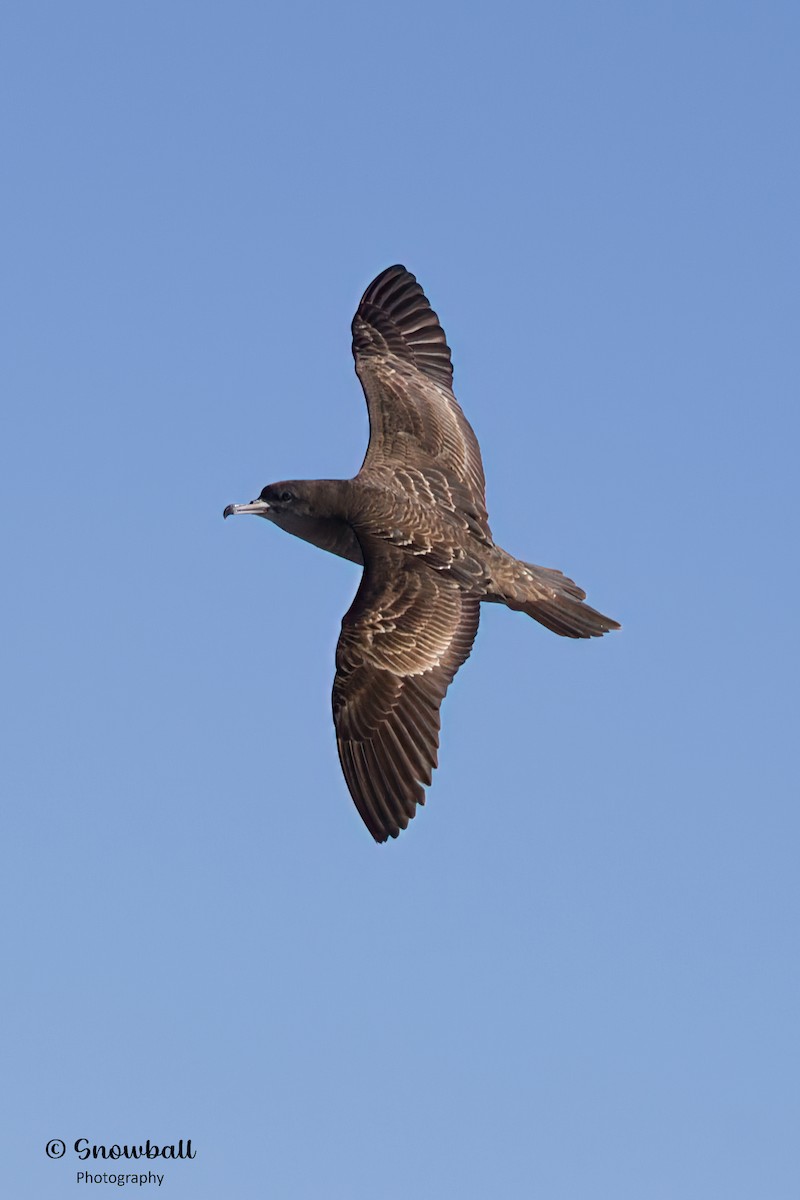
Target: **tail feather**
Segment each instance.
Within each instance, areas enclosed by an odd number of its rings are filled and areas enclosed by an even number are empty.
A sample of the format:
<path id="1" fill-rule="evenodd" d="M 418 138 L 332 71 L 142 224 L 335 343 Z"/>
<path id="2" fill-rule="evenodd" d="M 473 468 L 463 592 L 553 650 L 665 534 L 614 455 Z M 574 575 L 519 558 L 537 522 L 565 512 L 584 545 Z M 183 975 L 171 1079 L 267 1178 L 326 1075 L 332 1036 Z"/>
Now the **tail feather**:
<path id="1" fill-rule="evenodd" d="M 564 637 L 577 638 L 599 637 L 608 632 L 620 628 L 620 624 L 584 603 L 585 593 L 575 582 L 556 570 L 519 562 L 514 574 L 513 587 L 502 597 L 510 609 L 524 612 L 552 631 Z"/>

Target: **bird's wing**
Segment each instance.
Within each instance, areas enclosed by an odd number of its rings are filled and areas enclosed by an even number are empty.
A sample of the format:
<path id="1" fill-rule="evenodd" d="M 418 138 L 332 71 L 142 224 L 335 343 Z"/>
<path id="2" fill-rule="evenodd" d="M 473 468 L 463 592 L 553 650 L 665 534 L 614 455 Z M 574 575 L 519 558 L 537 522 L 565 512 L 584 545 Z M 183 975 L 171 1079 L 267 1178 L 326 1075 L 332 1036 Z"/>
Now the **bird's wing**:
<path id="1" fill-rule="evenodd" d="M 452 364 L 444 331 L 415 277 L 399 264 L 384 270 L 366 289 L 352 323 L 354 364 L 366 396 L 370 423 L 370 442 L 361 472 L 406 467 L 442 472 L 454 483 L 462 485 L 467 507 L 486 529 L 485 482 L 479 444 L 452 391 Z"/>
<path id="2" fill-rule="evenodd" d="M 417 803 L 424 803 L 423 785 L 430 785 L 432 769 L 437 766 L 439 707 L 456 672 L 469 655 L 479 623 L 479 599 L 465 595 L 448 575 L 439 574 L 397 548 L 372 538 L 361 540 L 365 564 L 361 585 L 344 620 L 336 654 L 337 671 L 333 691 L 333 710 L 340 760 L 349 790 L 361 816 L 376 842 L 397 836 L 415 814 Z"/>

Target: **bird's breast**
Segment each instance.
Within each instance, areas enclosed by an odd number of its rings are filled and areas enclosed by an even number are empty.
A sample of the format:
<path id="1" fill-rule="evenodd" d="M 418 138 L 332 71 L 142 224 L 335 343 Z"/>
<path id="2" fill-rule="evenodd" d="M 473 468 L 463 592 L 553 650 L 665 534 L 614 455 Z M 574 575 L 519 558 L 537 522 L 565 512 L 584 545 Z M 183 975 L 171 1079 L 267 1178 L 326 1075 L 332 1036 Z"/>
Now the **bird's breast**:
<path id="1" fill-rule="evenodd" d="M 318 518 L 304 517 L 289 513 L 284 513 L 278 525 L 287 532 L 312 544 L 319 548 L 359 564 L 363 564 L 363 558 L 359 544 L 353 528 L 343 519 L 334 517 L 328 518 Z"/>

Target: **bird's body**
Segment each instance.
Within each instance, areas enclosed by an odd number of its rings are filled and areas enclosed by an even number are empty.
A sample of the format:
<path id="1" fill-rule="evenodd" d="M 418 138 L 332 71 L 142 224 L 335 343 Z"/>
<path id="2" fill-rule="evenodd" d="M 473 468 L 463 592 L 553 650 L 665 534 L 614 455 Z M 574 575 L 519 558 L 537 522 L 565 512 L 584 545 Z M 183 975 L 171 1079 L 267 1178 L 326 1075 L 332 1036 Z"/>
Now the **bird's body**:
<path id="1" fill-rule="evenodd" d="M 228 506 L 224 513 L 255 512 L 315 545 L 364 566 L 361 585 L 344 621 L 337 651 L 333 706 L 340 760 L 350 792 L 367 827 L 378 842 L 397 835 L 412 817 L 437 763 L 439 707 L 454 674 L 468 656 L 477 630 L 480 601 L 497 602 L 525 612 L 560 635 L 576 638 L 599 636 L 619 625 L 583 603 L 585 593 L 559 571 L 521 562 L 495 544 L 488 524 L 483 471 L 477 439 L 453 396 L 450 354 L 443 331 L 414 277 L 401 266 L 389 267 L 367 288 L 353 322 L 353 349 L 370 416 L 370 443 L 360 472 L 351 480 L 288 481 L 270 485 L 250 504 Z"/>

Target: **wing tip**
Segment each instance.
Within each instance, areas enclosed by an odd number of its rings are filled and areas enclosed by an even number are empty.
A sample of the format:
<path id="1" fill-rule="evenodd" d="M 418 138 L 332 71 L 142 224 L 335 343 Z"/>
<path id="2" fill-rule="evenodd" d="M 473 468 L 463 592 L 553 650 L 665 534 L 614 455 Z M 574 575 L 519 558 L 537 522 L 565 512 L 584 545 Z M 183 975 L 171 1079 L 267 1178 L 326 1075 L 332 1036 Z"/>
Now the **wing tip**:
<path id="1" fill-rule="evenodd" d="M 389 353 L 407 361 L 441 386 L 452 389 L 453 372 L 450 348 L 439 320 L 416 277 L 404 266 L 398 263 L 382 271 L 368 286 L 362 296 L 352 323 L 352 350 L 357 363 L 363 358 Z"/>

